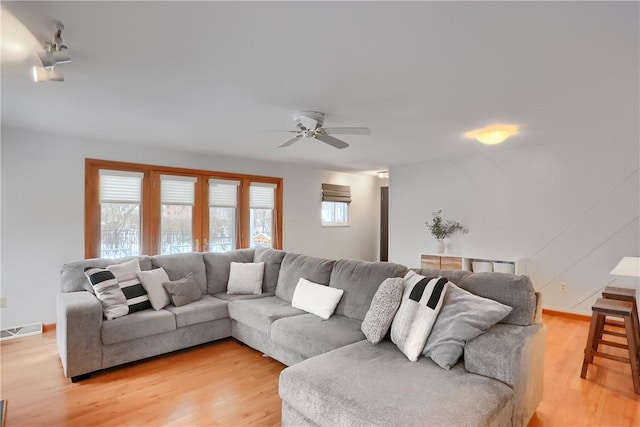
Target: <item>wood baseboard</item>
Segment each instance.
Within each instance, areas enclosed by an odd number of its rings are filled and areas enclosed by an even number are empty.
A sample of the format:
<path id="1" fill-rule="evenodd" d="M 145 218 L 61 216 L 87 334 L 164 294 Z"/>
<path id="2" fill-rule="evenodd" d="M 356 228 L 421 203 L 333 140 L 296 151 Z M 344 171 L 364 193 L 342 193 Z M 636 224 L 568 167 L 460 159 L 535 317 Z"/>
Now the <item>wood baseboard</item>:
<path id="1" fill-rule="evenodd" d="M 542 312 L 543 314 L 547 314 L 555 316 L 563 317 L 571 319 L 586 321 L 590 321 L 591 320 L 591 316 L 575 313 L 560 311 L 548 309 L 543 309 Z"/>
<path id="2" fill-rule="evenodd" d="M 43 334 L 44 332 L 55 331 L 56 329 L 56 323 L 51 323 L 49 324 L 43 324 Z"/>

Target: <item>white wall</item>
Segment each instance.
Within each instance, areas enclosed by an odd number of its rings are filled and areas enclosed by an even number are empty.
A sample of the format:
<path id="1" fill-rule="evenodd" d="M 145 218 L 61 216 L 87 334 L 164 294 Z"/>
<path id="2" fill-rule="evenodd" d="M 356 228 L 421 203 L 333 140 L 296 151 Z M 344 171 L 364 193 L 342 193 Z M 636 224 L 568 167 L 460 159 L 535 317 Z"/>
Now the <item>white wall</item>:
<path id="1" fill-rule="evenodd" d="M 376 259 L 377 215 L 372 215 L 378 196 L 378 181 L 375 177 L 326 171 L 306 165 L 296 165 L 234 158 L 131 145 L 120 145 L 2 127 L 1 166 L 1 230 L 1 295 L 7 299 L 7 307 L 1 309 L 1 328 L 6 328 L 36 322 L 55 323 L 55 296 L 58 290 L 60 266 L 64 263 L 84 258 L 84 158 L 90 158 L 283 177 L 284 181 L 283 244 L 285 250 L 330 258 Z M 352 185 L 351 227 L 320 227 L 320 191 L 322 182 Z"/>
<path id="2" fill-rule="evenodd" d="M 612 277 L 608 273 L 623 256 L 640 256 L 640 183 L 639 170 L 640 158 L 637 129 L 625 134 L 609 134 L 610 138 L 525 148 L 499 149 L 488 147 L 485 155 L 404 165 L 390 170 L 390 260 L 417 267 L 421 251 L 435 253 L 435 243 L 424 224 L 435 210 L 442 209 L 446 218 L 457 220 L 471 230 L 466 236 L 459 233 L 452 237 L 448 250 L 472 257 L 486 257 L 492 259 L 527 258 L 527 270 L 537 290 L 542 290 L 544 306 L 556 310 L 589 314 L 591 305 L 602 287 L 613 282 L 616 286 L 638 287 L 638 279 Z M 567 284 L 566 294 L 560 292 L 560 281 Z"/>

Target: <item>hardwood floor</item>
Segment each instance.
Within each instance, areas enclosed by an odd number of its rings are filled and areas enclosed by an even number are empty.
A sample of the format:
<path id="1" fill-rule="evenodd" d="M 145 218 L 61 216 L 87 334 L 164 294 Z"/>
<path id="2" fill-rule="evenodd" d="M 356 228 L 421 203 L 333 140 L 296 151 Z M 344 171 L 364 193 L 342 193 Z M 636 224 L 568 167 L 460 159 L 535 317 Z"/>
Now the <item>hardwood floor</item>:
<path id="1" fill-rule="evenodd" d="M 284 365 L 230 339 L 93 374 L 88 380 L 75 384 L 64 378 L 56 349 L 55 330 L 42 335 L 6 341 L 1 344 L 1 381 L 0 398 L 8 400 L 7 426 L 55 425 L 83 426 L 142 425 L 146 426 L 253 425 L 269 426 L 280 424 L 280 400 L 278 396 L 278 376 Z M 544 398 L 529 426 L 640 426 L 640 395 L 634 394 L 628 365 L 596 358 L 596 364 L 590 367 L 587 381 L 580 379 L 580 369 L 589 325 L 587 321 L 546 314 L 543 319 L 547 327 L 547 349 L 545 359 L 545 381 Z"/>

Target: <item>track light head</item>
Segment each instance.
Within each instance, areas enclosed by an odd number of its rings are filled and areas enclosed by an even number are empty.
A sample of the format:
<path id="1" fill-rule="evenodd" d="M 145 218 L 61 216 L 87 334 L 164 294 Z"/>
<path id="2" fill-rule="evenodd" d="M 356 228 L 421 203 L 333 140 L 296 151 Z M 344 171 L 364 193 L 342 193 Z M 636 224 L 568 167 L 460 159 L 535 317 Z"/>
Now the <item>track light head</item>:
<path id="1" fill-rule="evenodd" d="M 47 81 L 64 81 L 64 75 L 61 73 L 54 70 L 53 67 L 49 68 L 33 66 L 32 71 L 32 77 L 35 83 L 39 83 Z"/>
<path id="2" fill-rule="evenodd" d="M 60 64 L 71 63 L 71 58 L 66 54 L 67 45 L 62 43 L 62 31 L 65 27 L 58 22 L 54 33 L 53 40 L 44 43 L 44 51 L 37 52 L 39 58 L 43 67 L 34 66 L 32 69 L 32 77 L 35 82 L 44 82 L 49 80 L 54 81 L 64 81 L 64 77 L 62 73 L 56 71 L 55 67 Z"/>

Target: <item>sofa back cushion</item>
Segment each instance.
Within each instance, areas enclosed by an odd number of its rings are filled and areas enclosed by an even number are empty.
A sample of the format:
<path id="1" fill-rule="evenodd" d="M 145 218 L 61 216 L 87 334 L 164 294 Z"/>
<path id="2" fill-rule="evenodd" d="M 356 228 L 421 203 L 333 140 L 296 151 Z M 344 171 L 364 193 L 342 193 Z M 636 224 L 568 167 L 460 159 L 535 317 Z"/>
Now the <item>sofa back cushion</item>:
<path id="1" fill-rule="evenodd" d="M 276 289 L 277 284 L 282 262 L 286 254 L 285 251 L 268 248 L 256 247 L 253 262 L 257 263 L 264 262 L 264 272 L 262 290 L 263 293 L 274 293 Z"/>
<path id="2" fill-rule="evenodd" d="M 203 295 L 207 293 L 207 279 L 204 261 L 202 253 L 193 252 L 189 253 L 166 255 L 160 255 L 152 256 L 151 260 L 154 267 L 162 267 L 172 281 L 181 279 L 191 272 Z"/>
<path id="3" fill-rule="evenodd" d="M 540 323 L 536 317 L 537 309 L 537 299 L 534 288 L 528 276 L 516 275 L 501 273 L 472 273 L 468 271 L 454 270 L 414 269 L 417 273 L 429 278 L 443 276 L 459 287 L 481 297 L 488 298 L 509 306 L 513 308 L 512 312 L 498 323 L 525 326 Z"/>
<path id="4" fill-rule="evenodd" d="M 335 262 L 336 261 L 327 259 L 292 253 L 286 253 L 282 261 L 276 288 L 276 296 L 291 303 L 294 292 L 300 278 L 302 278 L 318 284 L 327 285 L 329 284 L 331 272 Z"/>
<path id="5" fill-rule="evenodd" d="M 352 319 L 363 320 L 371 304 L 372 299 L 378 288 L 386 278 L 402 277 L 407 273 L 407 267 L 398 264 L 383 262 L 369 262 L 358 260 L 343 260 L 336 261 L 331 273 L 329 285 L 345 291 L 336 309 L 335 314 L 343 315 Z"/>
<path id="6" fill-rule="evenodd" d="M 451 282 L 457 285 L 461 282 L 463 278 L 473 273 L 469 271 L 463 270 L 443 270 L 424 268 L 419 268 L 415 269 L 411 269 L 418 274 L 427 278 L 430 279 L 438 277 L 445 277 Z"/>
<path id="7" fill-rule="evenodd" d="M 84 273 L 84 269 L 88 267 L 103 268 L 113 265 L 122 263 L 136 258 L 139 260 L 140 268 L 142 271 L 151 270 L 152 266 L 151 259 L 147 256 L 142 256 L 138 257 L 130 257 L 115 259 L 107 259 L 97 258 L 77 261 L 61 265 L 60 290 L 63 293 L 82 291 L 86 291 L 94 293 L 93 289 Z"/>
<path id="8" fill-rule="evenodd" d="M 203 255 L 206 272 L 206 293 L 211 295 L 226 292 L 229 279 L 231 262 L 246 263 L 251 263 L 254 259 L 254 249 L 242 249 L 221 253 L 208 252 Z M 262 292 L 265 292 L 264 287 Z"/>
<path id="9" fill-rule="evenodd" d="M 523 326 L 528 326 L 536 323 L 536 296 L 534 288 L 531 281 L 528 276 L 516 275 L 501 273 L 473 273 L 463 278 L 458 285 L 460 287 L 479 296 L 492 299 L 513 308 L 512 312 L 499 323 Z"/>

